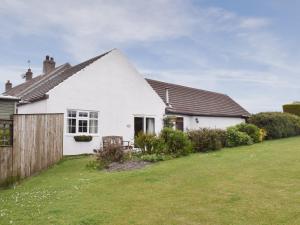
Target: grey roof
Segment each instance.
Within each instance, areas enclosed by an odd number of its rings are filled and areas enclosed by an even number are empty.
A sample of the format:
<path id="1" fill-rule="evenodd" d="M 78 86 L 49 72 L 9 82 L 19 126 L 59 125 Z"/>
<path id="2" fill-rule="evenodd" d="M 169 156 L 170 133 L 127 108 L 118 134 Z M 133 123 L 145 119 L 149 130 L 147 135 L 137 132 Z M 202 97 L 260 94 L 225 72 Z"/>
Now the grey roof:
<path id="1" fill-rule="evenodd" d="M 150 85 L 156 92 L 166 104 L 166 89 L 168 89 L 169 97 L 169 107 L 165 108 L 167 113 L 179 114 L 188 115 L 203 116 L 234 117 L 246 117 L 250 115 L 247 111 L 227 95 L 222 94 L 179 85 L 148 79 L 146 79 Z"/>
<path id="2" fill-rule="evenodd" d="M 4 95 L 0 95 L 0 99 L 3 100 L 14 101 L 18 101 L 21 99 L 19 98 L 14 96 Z"/>
<path id="3" fill-rule="evenodd" d="M 58 85 L 71 76 L 75 74 L 89 65 L 102 57 L 110 52 L 110 51 L 90 59 L 77 65 L 73 66 L 67 63 L 60 66 L 56 68 L 48 74 L 40 75 L 32 79 L 12 88 L 12 89 L 2 94 L 4 95 L 8 95 L 17 97 L 21 98 L 23 102 L 32 102 L 40 100 L 47 98 L 46 93 Z"/>

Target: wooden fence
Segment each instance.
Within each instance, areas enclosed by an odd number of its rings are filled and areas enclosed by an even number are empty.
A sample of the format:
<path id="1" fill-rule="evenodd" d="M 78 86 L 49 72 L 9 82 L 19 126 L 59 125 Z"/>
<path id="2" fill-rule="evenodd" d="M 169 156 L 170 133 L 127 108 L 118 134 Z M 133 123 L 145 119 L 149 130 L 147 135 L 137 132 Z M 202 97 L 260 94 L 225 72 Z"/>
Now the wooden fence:
<path id="1" fill-rule="evenodd" d="M 0 147 L 0 184 L 11 178 L 24 178 L 32 175 L 38 173 L 38 172 L 47 168 L 60 160 L 63 155 L 63 133 L 64 121 L 63 114 L 19 114 L 13 116 L 13 146 Z"/>

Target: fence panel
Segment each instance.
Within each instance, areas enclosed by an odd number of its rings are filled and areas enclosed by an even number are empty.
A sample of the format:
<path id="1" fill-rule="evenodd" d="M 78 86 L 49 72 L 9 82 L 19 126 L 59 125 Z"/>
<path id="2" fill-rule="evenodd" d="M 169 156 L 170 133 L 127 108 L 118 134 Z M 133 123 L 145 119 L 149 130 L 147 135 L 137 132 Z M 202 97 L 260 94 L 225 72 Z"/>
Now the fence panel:
<path id="1" fill-rule="evenodd" d="M 60 160 L 63 155 L 63 135 L 64 119 L 63 114 L 18 114 L 13 117 L 13 143 L 13 147 L 0 147 L 0 184 L 7 178 L 11 177 L 24 178 L 32 175 L 47 168 Z"/>
<path id="2" fill-rule="evenodd" d="M 5 147 L 1 146 L 0 149 L 0 184 L 6 182 L 7 178 L 11 177 L 12 175 L 12 155 L 13 151 L 12 150 L 12 146 L 7 146 Z"/>

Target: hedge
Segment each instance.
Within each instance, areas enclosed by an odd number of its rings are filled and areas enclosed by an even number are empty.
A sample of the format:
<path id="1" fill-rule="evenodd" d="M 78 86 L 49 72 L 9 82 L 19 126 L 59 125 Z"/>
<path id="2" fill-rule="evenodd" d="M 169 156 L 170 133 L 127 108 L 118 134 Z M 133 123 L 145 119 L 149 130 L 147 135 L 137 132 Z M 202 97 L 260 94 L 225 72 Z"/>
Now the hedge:
<path id="1" fill-rule="evenodd" d="M 292 104 L 287 104 L 283 105 L 283 111 L 287 113 L 290 113 L 295 115 L 300 116 L 300 103 L 294 103 Z"/>
<path id="2" fill-rule="evenodd" d="M 218 150 L 224 147 L 225 147 L 226 141 L 226 132 L 225 130 L 217 129 L 201 128 L 203 129 L 196 130 L 192 130 L 187 132 L 189 138 L 192 142 L 194 151 L 197 152 L 204 152 Z"/>
<path id="3" fill-rule="evenodd" d="M 274 112 L 263 112 L 265 113 L 260 113 L 253 115 L 248 119 L 248 123 L 254 124 L 255 125 L 265 130 L 267 134 L 266 139 L 275 139 L 289 137 L 293 136 L 300 135 L 300 117 L 288 113 Z"/>

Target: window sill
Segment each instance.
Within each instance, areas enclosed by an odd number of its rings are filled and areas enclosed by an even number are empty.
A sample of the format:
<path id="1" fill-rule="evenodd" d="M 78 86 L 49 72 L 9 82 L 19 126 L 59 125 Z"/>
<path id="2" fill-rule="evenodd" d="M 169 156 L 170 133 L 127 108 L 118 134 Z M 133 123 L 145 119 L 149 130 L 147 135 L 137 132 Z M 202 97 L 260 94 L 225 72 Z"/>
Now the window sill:
<path id="1" fill-rule="evenodd" d="M 89 134 L 85 133 L 87 134 L 80 133 L 68 134 L 70 133 L 65 133 L 64 136 L 68 137 L 72 137 L 76 136 L 85 135 L 95 137 L 100 137 L 100 134 Z"/>

